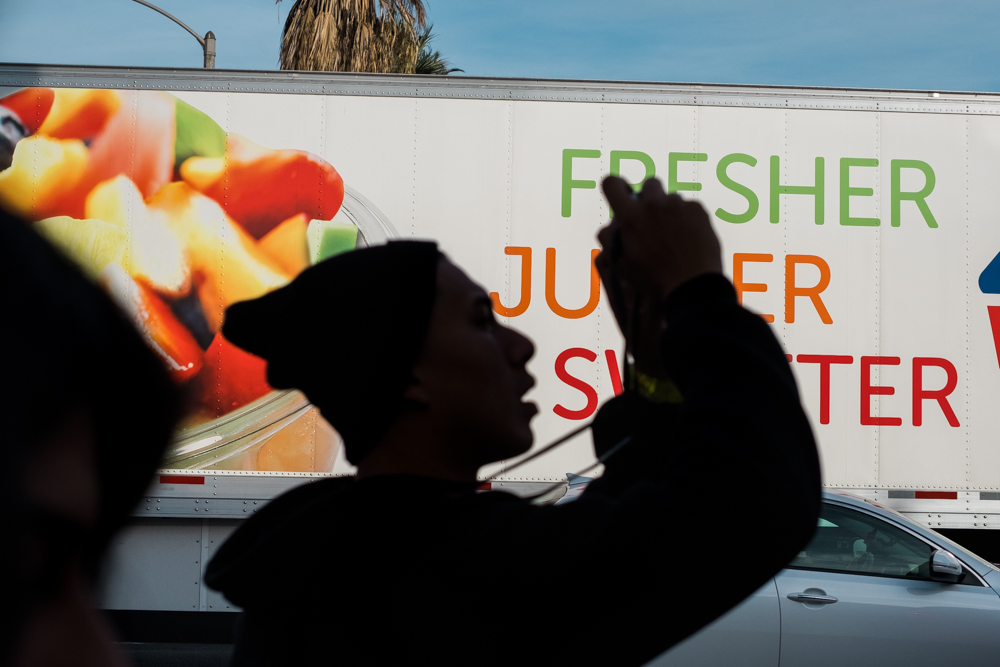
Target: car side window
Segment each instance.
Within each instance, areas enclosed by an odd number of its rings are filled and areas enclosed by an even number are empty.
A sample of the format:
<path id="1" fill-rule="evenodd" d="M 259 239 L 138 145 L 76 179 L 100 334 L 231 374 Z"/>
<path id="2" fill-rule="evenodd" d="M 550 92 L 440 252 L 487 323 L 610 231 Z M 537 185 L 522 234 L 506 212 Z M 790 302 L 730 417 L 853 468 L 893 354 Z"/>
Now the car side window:
<path id="1" fill-rule="evenodd" d="M 933 549 L 930 545 L 902 530 L 868 514 L 823 502 L 816 533 L 811 542 L 788 566 L 794 568 L 930 580 L 930 561 Z"/>

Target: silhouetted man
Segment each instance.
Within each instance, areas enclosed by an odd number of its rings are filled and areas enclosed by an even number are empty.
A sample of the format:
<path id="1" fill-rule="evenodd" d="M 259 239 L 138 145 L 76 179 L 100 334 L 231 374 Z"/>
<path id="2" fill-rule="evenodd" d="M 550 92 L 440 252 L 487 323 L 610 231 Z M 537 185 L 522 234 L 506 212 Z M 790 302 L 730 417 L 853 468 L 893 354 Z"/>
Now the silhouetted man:
<path id="1" fill-rule="evenodd" d="M 537 408 L 522 398 L 534 383 L 525 368 L 534 348 L 524 336 L 495 322 L 487 293 L 428 243 L 400 242 L 342 255 L 307 270 L 288 287 L 230 309 L 223 331 L 234 343 L 268 359 L 272 384 L 302 389 L 344 437 L 347 457 L 358 466 L 357 476 L 309 483 L 277 499 L 239 530 L 210 564 L 208 582 L 245 610 L 234 662 L 239 665 L 482 664 L 641 665 L 733 607 L 784 566 L 810 539 L 817 521 L 820 483 L 815 447 L 785 355 L 764 320 L 739 307 L 733 287 L 721 274 L 720 245 L 701 206 L 664 193 L 658 181 L 647 181 L 638 198 L 624 181 L 611 177 L 603 186 L 617 217 L 598 236 L 604 248 L 597 265 L 636 364 L 629 371 L 629 391 L 604 405 L 593 427 L 598 455 L 626 441 L 607 461 L 605 473 L 574 503 L 541 507 L 504 492 L 476 493 L 478 468 L 528 451 L 532 441 L 529 423 Z M 765 492 L 741 497 L 740 489 L 752 484 Z"/>

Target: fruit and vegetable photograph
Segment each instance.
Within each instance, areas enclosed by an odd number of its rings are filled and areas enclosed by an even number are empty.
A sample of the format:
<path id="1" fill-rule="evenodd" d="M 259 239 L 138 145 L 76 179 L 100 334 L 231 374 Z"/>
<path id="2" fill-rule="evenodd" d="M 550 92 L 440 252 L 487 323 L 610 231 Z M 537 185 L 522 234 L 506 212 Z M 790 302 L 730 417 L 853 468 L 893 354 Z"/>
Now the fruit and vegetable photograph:
<path id="1" fill-rule="evenodd" d="M 266 362 L 227 342 L 220 330 L 228 306 L 284 286 L 308 266 L 339 253 L 386 240 L 393 230 L 367 201 L 347 191 L 340 173 L 324 159 L 302 150 L 266 148 L 241 135 L 228 132 L 204 112 L 173 95 L 157 91 L 26 88 L 0 98 L 0 207 L 23 219 L 74 262 L 120 306 L 187 396 L 186 411 L 163 468 L 181 469 L 331 472 L 341 447 L 339 437 L 299 392 L 275 391 L 266 382 Z M 347 210 L 344 192 L 362 214 Z"/>

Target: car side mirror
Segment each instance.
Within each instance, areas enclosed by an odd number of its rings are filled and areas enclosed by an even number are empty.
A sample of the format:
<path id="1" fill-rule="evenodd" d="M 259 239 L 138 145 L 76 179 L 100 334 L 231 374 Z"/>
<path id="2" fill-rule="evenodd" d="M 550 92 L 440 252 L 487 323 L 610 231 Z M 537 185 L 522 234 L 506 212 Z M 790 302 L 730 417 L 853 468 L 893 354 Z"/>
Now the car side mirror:
<path id="1" fill-rule="evenodd" d="M 944 550 L 937 550 L 933 552 L 931 559 L 931 576 L 936 580 L 958 583 L 964 579 L 966 573 L 960 560 L 953 554 Z"/>

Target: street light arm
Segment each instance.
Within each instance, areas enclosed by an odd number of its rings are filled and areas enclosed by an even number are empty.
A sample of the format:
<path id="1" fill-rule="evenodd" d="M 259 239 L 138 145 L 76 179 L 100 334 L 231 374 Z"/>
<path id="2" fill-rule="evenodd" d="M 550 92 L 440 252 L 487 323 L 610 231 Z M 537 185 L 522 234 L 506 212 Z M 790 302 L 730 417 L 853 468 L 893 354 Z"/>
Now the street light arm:
<path id="1" fill-rule="evenodd" d="M 205 39 L 188 26 L 181 21 L 164 10 L 144 0 L 134 0 L 134 1 L 158 12 L 170 19 L 182 27 L 195 37 L 204 49 L 206 47 L 206 43 Z"/>

